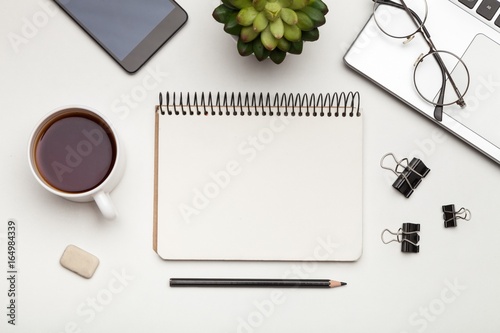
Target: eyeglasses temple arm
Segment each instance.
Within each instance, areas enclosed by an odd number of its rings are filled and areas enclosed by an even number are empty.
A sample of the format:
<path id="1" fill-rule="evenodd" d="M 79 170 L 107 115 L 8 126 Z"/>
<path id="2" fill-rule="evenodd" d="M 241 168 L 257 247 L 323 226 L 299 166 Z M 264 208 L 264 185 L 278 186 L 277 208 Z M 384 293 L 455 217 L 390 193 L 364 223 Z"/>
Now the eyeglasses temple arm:
<path id="1" fill-rule="evenodd" d="M 448 79 L 454 91 L 458 98 L 457 104 L 464 108 L 465 104 L 463 99 L 462 94 L 458 88 L 442 59 L 438 53 L 434 53 L 433 55 L 441 69 L 443 80 L 442 87 L 438 104 L 443 104 L 445 88 L 446 84 L 446 79 Z M 436 52 L 437 51 L 434 45 L 429 38 L 429 44 L 432 51 Z M 441 114 L 442 112 L 442 106 L 441 108 Z M 436 118 L 438 120 L 442 120 L 437 118 Z"/>

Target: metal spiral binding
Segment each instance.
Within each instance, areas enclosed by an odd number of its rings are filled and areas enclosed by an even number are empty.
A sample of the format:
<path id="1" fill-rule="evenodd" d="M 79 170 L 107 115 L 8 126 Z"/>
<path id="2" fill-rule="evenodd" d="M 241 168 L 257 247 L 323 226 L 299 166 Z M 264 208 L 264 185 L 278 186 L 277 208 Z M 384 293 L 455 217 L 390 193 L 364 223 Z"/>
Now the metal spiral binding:
<path id="1" fill-rule="evenodd" d="M 361 117 L 359 92 L 355 92 L 312 95 L 304 94 L 296 94 L 246 93 L 217 93 L 214 97 L 212 93 L 179 94 L 166 92 L 166 104 L 163 104 L 163 94 L 159 93 L 159 104 L 158 108 L 162 114 L 175 115 L 238 116 L 274 116 L 278 116 L 319 117 Z"/>

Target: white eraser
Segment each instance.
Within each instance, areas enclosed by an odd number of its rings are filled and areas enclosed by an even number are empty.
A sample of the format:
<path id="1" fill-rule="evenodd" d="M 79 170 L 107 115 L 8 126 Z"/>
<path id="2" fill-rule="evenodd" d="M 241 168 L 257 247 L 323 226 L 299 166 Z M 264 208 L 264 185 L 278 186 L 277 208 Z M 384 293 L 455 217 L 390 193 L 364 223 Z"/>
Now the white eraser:
<path id="1" fill-rule="evenodd" d="M 95 256 L 73 245 L 68 245 L 65 250 L 60 260 L 60 264 L 67 269 L 74 272 L 79 275 L 83 277 L 88 279 L 92 277 L 97 268 L 99 264 L 99 259 Z"/>

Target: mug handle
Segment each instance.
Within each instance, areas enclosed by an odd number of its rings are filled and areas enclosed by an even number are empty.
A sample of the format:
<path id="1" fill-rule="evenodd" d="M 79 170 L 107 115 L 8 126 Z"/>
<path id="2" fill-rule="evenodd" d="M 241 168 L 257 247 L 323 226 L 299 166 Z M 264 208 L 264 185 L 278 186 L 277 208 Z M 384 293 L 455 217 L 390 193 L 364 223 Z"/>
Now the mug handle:
<path id="1" fill-rule="evenodd" d="M 117 214 L 114 206 L 109 195 L 109 193 L 102 191 L 100 191 L 93 197 L 96 203 L 104 217 L 111 220 L 116 218 Z"/>

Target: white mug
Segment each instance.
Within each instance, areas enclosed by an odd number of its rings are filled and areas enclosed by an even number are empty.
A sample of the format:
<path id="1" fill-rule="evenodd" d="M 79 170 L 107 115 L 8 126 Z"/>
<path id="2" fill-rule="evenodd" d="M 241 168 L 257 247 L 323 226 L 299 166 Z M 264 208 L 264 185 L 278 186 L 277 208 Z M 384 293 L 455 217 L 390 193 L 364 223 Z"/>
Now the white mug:
<path id="1" fill-rule="evenodd" d="M 33 175 L 44 188 L 50 192 L 66 199 L 77 202 L 86 202 L 95 201 L 105 218 L 114 219 L 117 215 L 116 211 L 109 194 L 115 187 L 123 176 L 125 161 L 124 151 L 118 139 L 117 133 L 110 123 L 96 111 L 83 106 L 68 106 L 55 110 L 41 120 L 35 128 L 29 141 L 28 158 Z"/>

